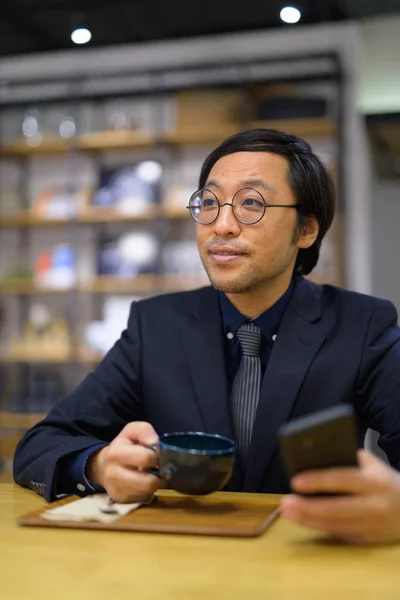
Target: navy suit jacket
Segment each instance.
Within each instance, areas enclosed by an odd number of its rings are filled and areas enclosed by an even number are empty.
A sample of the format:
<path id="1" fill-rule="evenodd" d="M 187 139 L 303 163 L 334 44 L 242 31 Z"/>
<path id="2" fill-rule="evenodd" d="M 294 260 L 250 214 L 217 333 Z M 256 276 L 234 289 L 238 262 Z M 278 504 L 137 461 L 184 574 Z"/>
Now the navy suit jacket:
<path id="1" fill-rule="evenodd" d="M 111 441 L 129 421 L 142 420 L 152 423 L 158 433 L 178 431 L 206 431 L 234 437 L 230 415 L 223 335 L 218 292 L 210 286 L 199 290 L 160 296 L 133 303 L 127 328 L 94 372 L 88 375 L 74 392 L 56 405 L 44 420 L 33 427 L 19 443 L 14 460 L 14 477 L 18 483 L 36 490 L 48 500 L 54 499 L 55 480 L 63 476 L 61 465 L 63 457 L 103 441 Z M 285 421 L 340 403 L 351 403 L 355 408 L 359 423 L 361 444 L 366 429 L 370 427 L 380 433 L 380 445 L 395 468 L 400 467 L 400 331 L 395 308 L 390 302 L 329 286 L 318 286 L 298 276 L 292 296 L 282 319 L 263 379 L 247 470 L 241 474 L 238 465 L 226 489 L 253 492 L 286 493 L 289 488 L 277 448 L 277 431 Z"/>

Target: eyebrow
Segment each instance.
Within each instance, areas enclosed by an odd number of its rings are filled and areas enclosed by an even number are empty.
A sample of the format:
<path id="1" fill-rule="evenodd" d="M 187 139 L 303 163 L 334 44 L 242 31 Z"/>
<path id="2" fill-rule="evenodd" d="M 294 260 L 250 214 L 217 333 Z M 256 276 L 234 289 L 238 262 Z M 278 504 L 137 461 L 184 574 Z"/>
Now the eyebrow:
<path id="1" fill-rule="evenodd" d="M 238 185 L 238 189 L 242 188 L 251 187 L 260 187 L 270 192 L 276 192 L 275 188 L 270 184 L 261 179 L 254 178 L 251 178 L 240 181 Z M 215 187 L 221 190 L 221 186 L 217 180 L 211 180 L 206 182 L 205 187 Z"/>

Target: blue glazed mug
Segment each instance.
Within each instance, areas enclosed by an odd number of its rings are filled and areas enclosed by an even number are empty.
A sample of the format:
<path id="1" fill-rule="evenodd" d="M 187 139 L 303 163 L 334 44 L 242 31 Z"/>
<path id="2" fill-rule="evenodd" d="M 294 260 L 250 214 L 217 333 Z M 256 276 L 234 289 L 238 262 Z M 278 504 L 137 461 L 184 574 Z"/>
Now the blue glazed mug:
<path id="1" fill-rule="evenodd" d="M 193 495 L 205 495 L 222 489 L 230 479 L 233 469 L 237 448 L 236 442 L 220 435 L 198 432 L 177 432 L 161 434 L 157 445 L 150 448 L 158 452 L 159 458 L 158 468 L 149 470 L 166 481 L 167 487 L 184 494 Z"/>

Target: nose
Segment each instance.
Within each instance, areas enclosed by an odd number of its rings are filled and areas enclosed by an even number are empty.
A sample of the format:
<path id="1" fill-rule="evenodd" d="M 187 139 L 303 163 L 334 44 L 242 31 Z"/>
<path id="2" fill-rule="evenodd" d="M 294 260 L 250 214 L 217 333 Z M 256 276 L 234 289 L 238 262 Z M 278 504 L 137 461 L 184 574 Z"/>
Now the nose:
<path id="1" fill-rule="evenodd" d="M 235 236 L 239 235 L 241 230 L 240 225 L 233 213 L 232 206 L 230 205 L 225 205 L 220 208 L 220 212 L 218 217 L 214 224 L 214 231 L 216 235 L 223 237 L 231 235 L 231 236 Z"/>

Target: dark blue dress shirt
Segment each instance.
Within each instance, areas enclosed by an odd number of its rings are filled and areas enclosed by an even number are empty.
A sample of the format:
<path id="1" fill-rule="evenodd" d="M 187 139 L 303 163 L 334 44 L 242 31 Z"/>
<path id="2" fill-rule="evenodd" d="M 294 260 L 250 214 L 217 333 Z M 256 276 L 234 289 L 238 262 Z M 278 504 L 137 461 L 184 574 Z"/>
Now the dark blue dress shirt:
<path id="1" fill-rule="evenodd" d="M 231 388 L 235 375 L 239 367 L 241 359 L 241 348 L 236 336 L 237 329 L 247 322 L 253 322 L 260 328 L 262 335 L 260 354 L 262 377 L 264 375 L 270 354 L 279 325 L 293 290 L 294 285 L 293 280 L 287 291 L 274 305 L 260 315 L 253 319 L 249 319 L 238 311 L 223 293 L 220 294 L 220 304 L 225 341 L 225 352 L 229 389 Z M 93 452 L 108 444 L 103 442 L 79 452 L 65 457 L 61 462 L 57 470 L 62 473 L 62 481 L 56 481 L 55 488 L 56 495 L 60 497 L 71 494 L 84 495 L 90 492 L 105 492 L 102 488 L 97 487 L 87 479 L 85 472 L 85 466 L 88 459 Z"/>
<path id="2" fill-rule="evenodd" d="M 241 351 L 239 342 L 236 336 L 237 330 L 244 324 L 248 322 L 253 322 L 258 326 L 262 334 L 262 339 L 260 349 L 260 355 L 262 378 L 265 372 L 271 350 L 274 342 L 274 338 L 277 334 L 279 325 L 293 290 L 293 281 L 285 293 L 274 305 L 254 319 L 249 319 L 239 312 L 222 292 L 220 295 L 220 302 L 223 326 L 225 337 L 225 353 L 228 379 L 230 388 L 240 364 L 241 358 Z"/>

